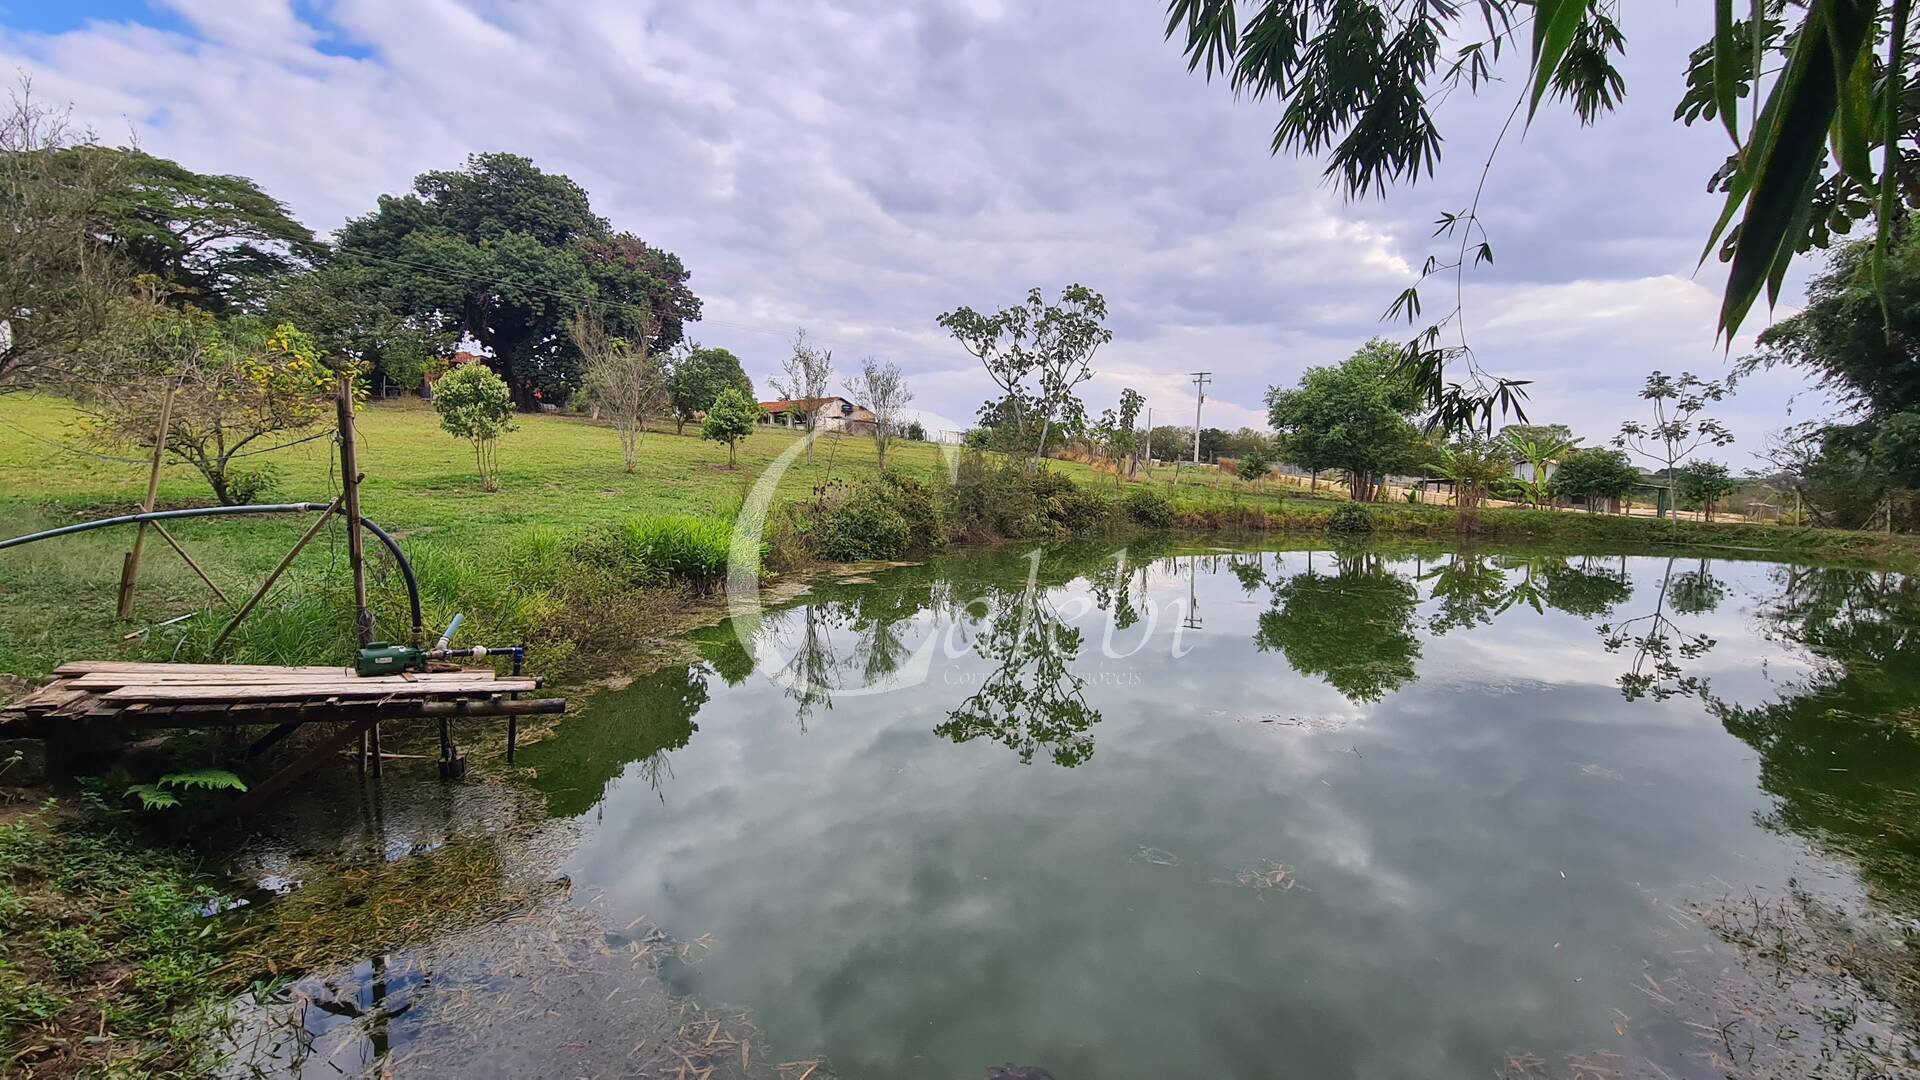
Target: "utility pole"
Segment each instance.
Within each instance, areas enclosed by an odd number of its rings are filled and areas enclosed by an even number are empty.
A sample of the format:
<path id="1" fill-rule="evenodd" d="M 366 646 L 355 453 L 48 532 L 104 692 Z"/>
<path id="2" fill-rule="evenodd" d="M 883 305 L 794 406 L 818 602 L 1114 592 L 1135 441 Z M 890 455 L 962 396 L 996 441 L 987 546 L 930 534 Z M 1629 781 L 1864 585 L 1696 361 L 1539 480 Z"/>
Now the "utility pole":
<path id="1" fill-rule="evenodd" d="M 1201 408 L 1205 399 L 1205 388 L 1210 379 L 1210 372 L 1192 372 L 1193 380 L 1196 386 L 1196 416 L 1194 434 L 1194 448 L 1193 461 L 1197 466 L 1201 461 L 1200 449 L 1201 423 Z"/>

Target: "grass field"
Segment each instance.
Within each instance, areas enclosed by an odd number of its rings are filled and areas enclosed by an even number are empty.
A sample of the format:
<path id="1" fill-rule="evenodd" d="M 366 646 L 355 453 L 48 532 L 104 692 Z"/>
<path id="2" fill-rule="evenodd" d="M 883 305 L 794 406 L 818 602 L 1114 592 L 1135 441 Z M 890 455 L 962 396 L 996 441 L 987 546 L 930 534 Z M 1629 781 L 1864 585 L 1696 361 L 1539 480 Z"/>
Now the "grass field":
<path id="1" fill-rule="evenodd" d="M 783 430 L 758 431 L 740 445 L 738 469 L 728 469 L 725 445 L 663 430 L 646 435 L 635 473 L 623 472 L 616 434 L 607 427 L 559 415 L 525 415 L 500 447 L 498 491 L 482 491 L 466 444 L 445 434 L 424 402 L 379 402 L 364 408 L 359 425 L 363 512 L 400 537 L 421 572 L 430 622 L 467 610 L 474 634 L 519 633 L 560 617 L 567 576 L 578 568 L 557 555 L 561 539 L 598 524 L 663 514 L 731 520 L 756 477 L 796 438 Z M 37 677 L 67 658 L 134 654 L 166 659 L 185 633 L 188 647 L 207 644 L 219 623 L 211 593 L 157 537 L 149 534 L 132 620 L 113 620 L 115 586 L 132 529 L 116 528 L 0 552 L 0 673 Z M 103 460 L 90 454 L 136 459 L 135 449 L 91 444 L 76 408 L 52 397 L 0 395 L 0 535 L 10 536 L 137 509 L 148 473 L 144 462 Z M 1676 535 L 1659 522 L 1555 511 L 1483 512 L 1474 528 L 1495 534 L 1633 543 L 1677 539 L 1853 558 L 1911 560 L 1915 548 L 1901 538 L 1757 526 L 1685 524 Z M 346 656 L 348 633 L 339 623 L 347 557 L 337 527 L 309 546 L 283 586 L 241 632 L 226 659 L 300 663 Z M 1195 529 L 1319 529 L 1339 497 L 1308 498 L 1291 487 L 1263 487 L 1189 470 L 1175 496 L 1178 523 Z M 175 522 L 170 530 L 236 602 L 258 584 L 311 519 L 289 516 Z M 875 472 L 874 447 L 865 437 L 828 436 L 782 477 L 779 496 L 793 500 L 833 481 L 855 483 Z M 323 438 L 246 459 L 250 466 L 269 462 L 281 478 L 270 500 L 325 502 L 338 491 L 332 441 Z M 1443 507 L 1379 504 L 1369 510 L 1383 531 L 1452 535 L 1460 526 L 1453 512 Z M 193 468 L 172 463 L 164 470 L 158 498 L 163 507 L 209 504 L 211 491 Z M 949 449 L 897 441 L 889 458 L 893 468 L 928 479 L 946 474 Z M 1113 492 L 1116 480 L 1081 463 L 1054 462 L 1051 467 L 1088 486 Z M 398 592 L 384 585 L 376 599 L 383 632 L 399 634 Z M 140 628 L 204 607 L 208 613 L 181 628 L 125 639 Z M 1172 471 L 1162 467 L 1147 481 L 1167 490 Z"/>

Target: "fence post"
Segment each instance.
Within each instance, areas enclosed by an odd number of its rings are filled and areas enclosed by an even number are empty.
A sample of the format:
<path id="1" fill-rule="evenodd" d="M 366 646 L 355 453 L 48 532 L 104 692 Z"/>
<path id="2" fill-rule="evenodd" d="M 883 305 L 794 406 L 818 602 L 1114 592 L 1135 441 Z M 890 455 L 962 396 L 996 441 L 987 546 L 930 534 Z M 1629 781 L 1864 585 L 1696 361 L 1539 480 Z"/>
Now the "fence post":
<path id="1" fill-rule="evenodd" d="M 354 596 L 356 638 L 359 646 L 364 647 L 371 643 L 373 626 L 366 593 L 363 539 L 360 526 L 360 508 L 358 486 L 362 476 L 357 469 L 353 388 L 353 374 L 348 371 L 341 373 L 336 404 L 340 447 L 341 476 L 343 485 L 342 502 L 346 520 L 349 562 Z M 374 775 L 381 775 L 379 727 L 377 722 L 362 734 L 362 751 L 370 750 Z"/>
<path id="2" fill-rule="evenodd" d="M 146 493 L 141 508 L 142 513 L 150 513 L 154 508 L 167 435 L 170 425 L 170 415 L 177 384 L 169 384 L 161 404 L 160 415 Z M 138 575 L 145 535 L 149 523 L 143 521 L 138 524 L 133 545 L 123 562 L 123 571 L 117 595 L 116 620 L 126 620 L 130 616 L 133 593 Z"/>

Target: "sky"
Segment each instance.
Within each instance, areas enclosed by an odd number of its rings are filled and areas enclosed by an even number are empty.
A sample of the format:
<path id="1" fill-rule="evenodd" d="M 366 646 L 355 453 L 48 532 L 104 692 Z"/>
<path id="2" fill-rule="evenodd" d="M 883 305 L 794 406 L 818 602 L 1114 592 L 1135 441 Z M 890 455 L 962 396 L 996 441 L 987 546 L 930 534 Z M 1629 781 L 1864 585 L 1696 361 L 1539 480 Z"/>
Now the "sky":
<path id="1" fill-rule="evenodd" d="M 935 324 L 938 314 L 964 304 L 988 311 L 1079 281 L 1106 296 L 1114 335 L 1083 394 L 1095 414 L 1132 386 L 1146 395 L 1155 422 L 1193 422 L 1192 371 L 1211 370 L 1205 425 L 1265 428 L 1265 391 L 1343 358 L 1374 334 L 1407 335 L 1380 316 L 1429 254 L 1447 254 L 1430 235 L 1437 214 L 1466 206 L 1518 92 L 1517 77 L 1441 105 L 1444 154 L 1437 175 L 1379 198 L 1351 200 L 1322 180 L 1322 162 L 1268 152 L 1278 105 L 1244 100 L 1188 71 L 1178 45 L 1164 40 L 1165 6 L 1150 0 L 777 0 L 0 0 L 0 61 L 110 142 L 138 144 L 199 171 L 249 175 L 323 236 L 428 170 L 457 167 L 472 152 L 513 151 L 580 182 L 612 224 L 681 255 L 706 311 L 690 336 L 737 352 L 763 393 L 801 326 L 850 374 L 868 354 L 895 361 L 908 375 L 918 409 L 962 427 L 993 388 L 976 362 Z M 1584 129 L 1565 106 L 1548 106 L 1500 145 L 1480 204 L 1496 259 L 1465 279 L 1466 333 L 1486 370 L 1531 381 L 1530 421 L 1567 424 L 1591 446 L 1645 412 L 1635 393 L 1651 370 L 1724 377 L 1730 354 L 1713 334 L 1723 267 L 1695 265 L 1719 201 L 1706 186 L 1729 146 L 1718 126 L 1674 123 L 1687 51 L 1710 36 L 1711 5 L 1682 0 L 1625 4 L 1627 98 L 1617 112 Z M 1779 371 L 1751 380 L 1718 410 L 1740 440 L 1720 457 L 1745 470 L 1771 430 L 1828 411 L 1801 375 Z M 1795 269 L 1774 319 L 1791 313 L 1814 262 Z M 1453 286 L 1431 283 L 1428 308 L 1451 306 Z"/>

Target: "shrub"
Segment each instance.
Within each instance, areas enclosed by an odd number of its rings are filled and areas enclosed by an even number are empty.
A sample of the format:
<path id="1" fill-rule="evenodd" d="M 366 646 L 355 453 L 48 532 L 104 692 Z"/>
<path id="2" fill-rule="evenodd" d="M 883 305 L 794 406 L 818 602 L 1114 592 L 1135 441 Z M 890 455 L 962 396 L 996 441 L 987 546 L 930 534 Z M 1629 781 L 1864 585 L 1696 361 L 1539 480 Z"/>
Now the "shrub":
<path id="1" fill-rule="evenodd" d="M 230 467 L 226 474 L 227 493 L 233 505 L 243 505 L 266 501 L 282 487 L 282 472 L 270 462 L 251 467 Z"/>
<path id="2" fill-rule="evenodd" d="M 1111 514 L 1110 504 L 1091 489 L 1082 487 L 1063 474 L 1042 471 L 1032 474 L 1029 484 L 1049 522 L 1056 531 L 1081 532 L 1103 525 Z"/>
<path id="3" fill-rule="evenodd" d="M 1337 508 L 1329 515 L 1325 527 L 1328 532 L 1342 534 L 1367 534 L 1375 531 L 1372 515 L 1360 504 L 1348 503 Z"/>
<path id="4" fill-rule="evenodd" d="M 855 561 L 896 558 L 908 550 L 911 534 L 907 520 L 880 492 L 865 486 L 836 505 L 824 509 L 816 515 L 809 531 L 810 547 L 822 558 L 837 561 Z"/>
<path id="5" fill-rule="evenodd" d="M 944 540 L 938 497 L 934 488 L 922 480 L 888 471 L 881 473 L 867 482 L 888 497 L 893 508 L 904 520 L 908 529 L 908 551 L 927 550 L 941 546 Z"/>
<path id="6" fill-rule="evenodd" d="M 497 486 L 494 477 L 497 460 L 496 444 L 500 436 L 514 429 L 511 420 L 513 407 L 510 389 L 501 378 L 482 364 L 470 363 L 456 368 L 435 382 L 433 389 L 433 404 L 444 430 L 471 443 L 483 488 L 492 491 Z"/>
<path id="7" fill-rule="evenodd" d="M 1250 482 L 1260 480 L 1266 477 L 1270 471 L 1272 463 L 1272 457 L 1264 450 L 1256 449 L 1244 455 L 1237 464 L 1237 473 L 1239 478 Z"/>
<path id="8" fill-rule="evenodd" d="M 1174 511 L 1168 498 L 1157 489 L 1143 486 L 1134 489 L 1126 495 L 1123 505 L 1128 518 L 1136 524 L 1152 528 L 1168 528 L 1174 524 Z"/>

